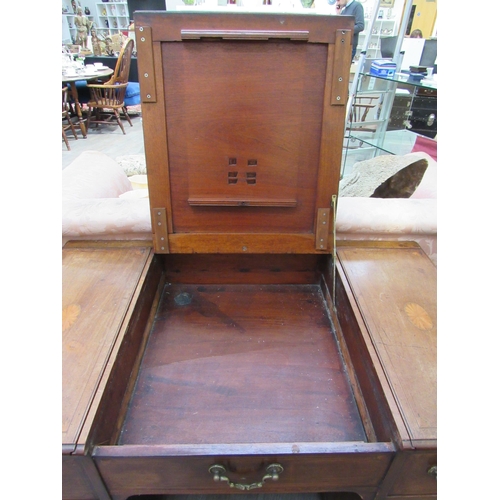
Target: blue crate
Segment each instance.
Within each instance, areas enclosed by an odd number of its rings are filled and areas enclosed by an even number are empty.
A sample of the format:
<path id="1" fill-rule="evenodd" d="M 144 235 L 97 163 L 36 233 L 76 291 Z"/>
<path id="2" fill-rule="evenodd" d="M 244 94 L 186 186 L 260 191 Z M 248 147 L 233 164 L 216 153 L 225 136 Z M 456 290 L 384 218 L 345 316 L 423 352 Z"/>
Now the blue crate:
<path id="1" fill-rule="evenodd" d="M 394 77 L 396 70 L 396 64 L 389 60 L 374 60 L 371 65 L 370 70 L 370 75 L 384 77 Z"/>

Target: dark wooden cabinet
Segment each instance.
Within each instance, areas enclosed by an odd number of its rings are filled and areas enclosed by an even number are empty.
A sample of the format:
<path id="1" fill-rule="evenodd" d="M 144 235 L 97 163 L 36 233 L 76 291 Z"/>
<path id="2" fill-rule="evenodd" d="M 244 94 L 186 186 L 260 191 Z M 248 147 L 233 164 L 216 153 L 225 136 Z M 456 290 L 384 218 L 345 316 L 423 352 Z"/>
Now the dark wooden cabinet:
<path id="1" fill-rule="evenodd" d="M 410 122 L 412 126 L 411 130 L 422 135 L 433 138 L 437 135 L 437 90 L 423 88 L 418 90 L 412 104 L 412 113 Z"/>
<path id="2" fill-rule="evenodd" d="M 400 130 L 406 128 L 418 134 L 433 138 L 437 135 L 437 89 L 407 85 L 403 83 L 398 83 L 398 88 L 405 89 L 408 91 L 407 95 L 396 94 L 391 111 L 388 130 Z M 406 119 L 409 124 L 404 124 Z"/>
<path id="3" fill-rule="evenodd" d="M 63 251 L 63 497 L 123 500 L 135 495 L 253 492 L 354 492 L 365 500 L 426 492 L 432 495 L 427 476 L 421 477 L 424 450 L 435 450 L 435 354 L 435 268 L 416 244 L 384 244 L 334 247 L 335 202 L 338 189 L 353 21 L 339 16 L 150 13 L 137 13 L 135 18 L 153 235 L 151 245 L 138 242 L 68 242 Z M 425 394 L 408 381 L 422 376 L 417 367 L 430 367 Z M 415 316 L 432 321 L 423 334 L 409 318 Z M 421 427 L 414 411 L 425 412 L 427 425 Z M 410 472 L 413 479 L 400 483 L 400 469 Z"/>

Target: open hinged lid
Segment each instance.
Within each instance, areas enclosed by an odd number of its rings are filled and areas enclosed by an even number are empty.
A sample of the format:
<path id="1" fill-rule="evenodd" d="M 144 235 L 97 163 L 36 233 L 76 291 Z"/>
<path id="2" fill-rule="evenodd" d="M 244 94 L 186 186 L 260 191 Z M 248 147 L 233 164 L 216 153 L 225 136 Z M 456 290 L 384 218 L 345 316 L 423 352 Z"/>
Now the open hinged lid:
<path id="1" fill-rule="evenodd" d="M 135 19 L 146 157 L 155 253 L 272 253 L 321 253 L 331 251 L 333 219 L 332 197 L 337 195 L 340 169 L 351 56 L 352 17 L 284 14 L 237 14 L 162 12 L 136 12 Z"/>

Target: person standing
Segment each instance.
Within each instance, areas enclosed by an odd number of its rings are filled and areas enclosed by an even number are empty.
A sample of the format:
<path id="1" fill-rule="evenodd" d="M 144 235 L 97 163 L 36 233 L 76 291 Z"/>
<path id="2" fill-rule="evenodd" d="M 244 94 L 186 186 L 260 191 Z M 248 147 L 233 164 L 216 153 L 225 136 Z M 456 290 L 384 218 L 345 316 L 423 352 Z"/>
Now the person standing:
<path id="1" fill-rule="evenodd" d="M 354 16 L 355 20 L 354 24 L 354 28 L 351 63 L 353 62 L 357 47 L 359 37 L 359 33 L 363 31 L 365 27 L 364 18 L 364 10 L 363 6 L 359 1 L 355 0 L 336 0 L 336 9 L 338 14 L 343 15 L 347 15 Z"/>

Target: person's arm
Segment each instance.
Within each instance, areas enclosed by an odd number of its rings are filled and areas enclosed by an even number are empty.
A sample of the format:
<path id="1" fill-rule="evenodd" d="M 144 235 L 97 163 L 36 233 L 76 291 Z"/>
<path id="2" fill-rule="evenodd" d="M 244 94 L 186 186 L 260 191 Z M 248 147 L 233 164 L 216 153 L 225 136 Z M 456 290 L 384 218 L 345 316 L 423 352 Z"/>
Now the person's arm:
<path id="1" fill-rule="evenodd" d="M 363 31 L 365 27 L 364 18 L 364 9 L 362 5 L 363 4 L 357 3 L 354 10 L 353 14 L 355 18 L 354 30 L 354 34 L 357 34 Z"/>

